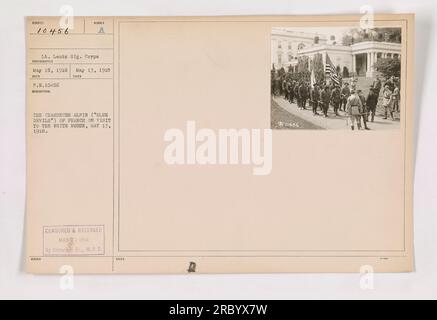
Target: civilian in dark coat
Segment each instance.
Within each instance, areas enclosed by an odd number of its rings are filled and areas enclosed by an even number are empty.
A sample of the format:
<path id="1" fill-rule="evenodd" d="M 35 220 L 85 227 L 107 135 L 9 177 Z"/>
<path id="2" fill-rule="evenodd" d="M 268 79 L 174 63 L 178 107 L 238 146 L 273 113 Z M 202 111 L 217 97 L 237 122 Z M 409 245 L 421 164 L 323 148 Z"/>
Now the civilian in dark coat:
<path id="1" fill-rule="evenodd" d="M 366 102 L 368 113 L 367 119 L 368 118 L 370 114 L 371 117 L 371 122 L 374 122 L 374 119 L 379 96 L 378 92 L 379 91 L 372 87 L 371 87 L 368 95 L 366 99 Z"/>

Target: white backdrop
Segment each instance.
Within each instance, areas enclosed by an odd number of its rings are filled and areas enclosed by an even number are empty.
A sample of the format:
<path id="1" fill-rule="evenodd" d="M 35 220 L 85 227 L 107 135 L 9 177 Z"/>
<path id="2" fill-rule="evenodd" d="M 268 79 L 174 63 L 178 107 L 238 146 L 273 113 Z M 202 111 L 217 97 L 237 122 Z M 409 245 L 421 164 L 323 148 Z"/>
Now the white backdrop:
<path id="1" fill-rule="evenodd" d="M 207 1 L 183 0 L 136 0 L 132 1 L 44 0 L 1 0 L 0 5 L 0 195 L 0 298 L 68 298 L 191 299 L 261 299 L 352 298 L 437 298 L 437 150 L 436 146 L 437 132 L 436 83 L 434 78 L 437 74 L 435 58 L 437 54 L 436 42 L 437 28 L 432 16 L 437 14 L 437 2 L 433 0 L 353 0 L 268 0 L 211 0 Z M 61 290 L 59 276 L 33 276 L 24 274 L 24 254 L 23 235 L 25 208 L 25 48 L 24 17 L 28 15 L 59 15 L 62 5 L 72 5 L 75 15 L 89 16 L 110 15 L 206 15 L 331 14 L 358 13 L 362 5 L 372 5 L 376 13 L 416 13 L 415 133 L 416 153 L 415 184 L 415 242 L 416 272 L 409 274 L 394 274 L 374 275 L 374 290 L 360 290 L 360 275 L 356 274 L 213 275 L 205 276 L 83 276 L 74 277 L 74 290 Z"/>

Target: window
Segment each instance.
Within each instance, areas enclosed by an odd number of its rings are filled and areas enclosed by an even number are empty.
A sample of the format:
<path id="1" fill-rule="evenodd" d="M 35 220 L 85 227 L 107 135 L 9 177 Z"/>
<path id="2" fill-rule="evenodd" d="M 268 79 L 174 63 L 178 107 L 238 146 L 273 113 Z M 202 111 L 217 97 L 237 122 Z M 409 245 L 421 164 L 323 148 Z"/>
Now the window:
<path id="1" fill-rule="evenodd" d="M 278 54 L 278 64 L 281 65 L 282 63 L 282 55 L 280 54 Z"/>
<path id="2" fill-rule="evenodd" d="M 288 49 L 291 50 L 292 48 L 291 42 L 288 42 Z"/>
<path id="3" fill-rule="evenodd" d="M 281 41 L 278 41 L 278 48 L 281 49 L 282 48 Z"/>
<path id="4" fill-rule="evenodd" d="M 291 62 L 293 58 L 293 57 L 290 53 L 288 56 L 288 61 Z"/>

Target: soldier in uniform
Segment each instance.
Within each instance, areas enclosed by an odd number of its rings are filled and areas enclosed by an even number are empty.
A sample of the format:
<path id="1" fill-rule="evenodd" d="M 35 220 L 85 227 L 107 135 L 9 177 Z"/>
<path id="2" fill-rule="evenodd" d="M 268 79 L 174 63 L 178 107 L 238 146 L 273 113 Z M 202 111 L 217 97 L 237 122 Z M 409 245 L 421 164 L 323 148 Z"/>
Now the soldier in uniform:
<path id="1" fill-rule="evenodd" d="M 311 108 L 313 107 L 313 96 L 314 86 L 310 84 L 308 87 L 308 93 L 309 99 L 308 103 Z"/>
<path id="2" fill-rule="evenodd" d="M 277 75 L 275 81 L 275 93 L 276 97 L 278 95 L 280 95 L 281 80 L 280 79 L 279 75 Z"/>
<path id="3" fill-rule="evenodd" d="M 367 119 L 368 122 L 368 118 L 370 114 L 371 116 L 371 122 L 374 122 L 374 119 L 379 96 L 379 95 L 377 92 L 379 91 L 372 86 L 371 85 L 369 93 L 366 100 L 367 112 L 368 110 Z"/>
<path id="4" fill-rule="evenodd" d="M 343 106 L 343 111 L 346 111 L 346 108 L 347 100 L 351 93 L 350 91 L 349 84 L 346 82 L 344 85 L 344 86 L 341 91 L 341 95 L 342 103 L 340 105 L 340 110 L 342 109 L 341 107 Z"/>
<path id="5" fill-rule="evenodd" d="M 309 82 L 306 83 L 307 93 L 307 99 L 309 107 L 311 107 L 311 90 L 312 92 L 311 83 Z"/>
<path id="6" fill-rule="evenodd" d="M 289 99 L 290 103 L 293 103 L 294 101 L 294 91 L 295 81 L 293 81 L 295 80 L 291 81 L 289 91 Z"/>
<path id="7" fill-rule="evenodd" d="M 329 105 L 331 100 L 331 96 L 329 88 L 329 86 L 325 86 L 324 89 L 321 94 L 321 100 L 324 117 L 328 117 L 328 113 Z"/>
<path id="8" fill-rule="evenodd" d="M 271 72 L 271 94 L 272 96 L 275 95 L 275 72 L 273 69 Z"/>
<path id="9" fill-rule="evenodd" d="M 312 92 L 312 110 L 314 115 L 318 115 L 317 109 L 318 107 L 318 103 L 320 99 L 320 93 L 319 88 L 317 84 L 315 84 L 313 89 Z"/>
<path id="10" fill-rule="evenodd" d="M 290 82 L 287 78 L 285 86 L 285 93 L 284 97 L 286 101 L 287 100 L 288 102 L 289 98 L 290 86 L 291 86 Z"/>
<path id="11" fill-rule="evenodd" d="M 282 95 L 286 96 L 287 92 L 286 94 L 286 89 L 287 81 L 285 77 L 285 75 L 282 80 L 281 91 L 281 95 Z"/>
<path id="12" fill-rule="evenodd" d="M 374 93 L 379 97 L 379 96 L 382 86 L 381 80 L 380 80 L 379 76 L 377 76 L 375 81 L 374 81 L 373 85 L 372 85 L 374 89 Z"/>
<path id="13" fill-rule="evenodd" d="M 297 102 L 297 106 L 300 108 L 301 103 L 299 93 L 299 88 L 300 84 L 298 83 L 296 83 L 294 89 L 294 94 L 296 98 Z"/>
<path id="14" fill-rule="evenodd" d="M 370 130 L 367 125 L 367 119 L 368 115 L 366 103 L 366 99 L 363 94 L 361 89 L 357 90 L 357 92 L 358 95 L 361 100 L 362 105 L 362 109 L 360 110 L 361 114 L 361 118 L 362 118 L 365 130 Z"/>
<path id="15" fill-rule="evenodd" d="M 334 88 L 331 93 L 331 102 L 333 106 L 334 110 L 336 116 L 339 116 L 338 111 L 340 107 L 341 101 L 341 93 L 340 89 L 338 85 L 335 85 Z"/>
<path id="16" fill-rule="evenodd" d="M 361 117 L 362 103 L 360 97 L 357 95 L 355 90 L 351 90 L 351 95 L 348 97 L 346 105 L 346 111 L 349 115 L 351 123 L 351 129 L 354 130 L 355 128 L 355 122 L 357 125 L 357 129 L 360 130 L 361 128 Z"/>
<path id="17" fill-rule="evenodd" d="M 308 90 L 305 83 L 303 82 L 299 87 L 299 95 L 301 104 L 300 107 L 302 109 L 306 109 L 306 104 L 308 97 Z"/>

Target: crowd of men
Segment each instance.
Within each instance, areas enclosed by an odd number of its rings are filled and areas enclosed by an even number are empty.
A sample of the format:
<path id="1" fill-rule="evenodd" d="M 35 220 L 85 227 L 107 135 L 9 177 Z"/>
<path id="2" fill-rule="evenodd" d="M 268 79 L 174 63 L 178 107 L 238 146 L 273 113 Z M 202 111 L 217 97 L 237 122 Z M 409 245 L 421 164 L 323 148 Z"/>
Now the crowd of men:
<path id="1" fill-rule="evenodd" d="M 378 76 L 369 89 L 367 96 L 365 96 L 362 90 L 357 88 L 355 79 L 350 82 L 352 83 L 344 82 L 340 84 L 321 82 L 311 85 L 309 81 L 299 80 L 293 80 L 285 74 L 281 76 L 272 77 L 272 84 L 271 91 L 273 96 L 282 96 L 290 103 L 296 103 L 298 108 L 303 110 L 308 109 L 312 110 L 314 116 L 322 115 L 327 118 L 329 109 L 331 106 L 335 116 L 340 116 L 339 111 L 344 112 L 350 121 L 351 130 L 360 129 L 370 130 L 367 124 L 369 121 L 374 123 L 376 111 L 378 104 L 382 105 L 384 112 L 384 119 L 388 119 L 389 115 L 394 120 L 394 112 L 399 112 L 399 101 L 400 97 L 399 84 L 399 80 L 394 77 L 389 78 L 383 85 L 381 80 Z"/>

